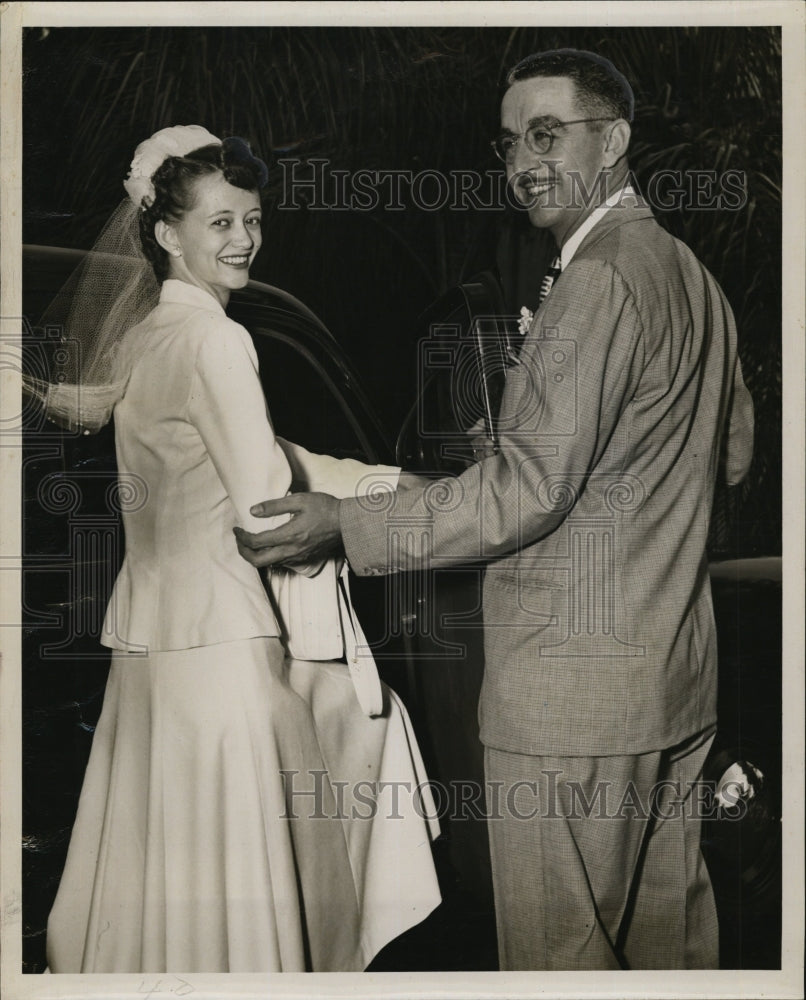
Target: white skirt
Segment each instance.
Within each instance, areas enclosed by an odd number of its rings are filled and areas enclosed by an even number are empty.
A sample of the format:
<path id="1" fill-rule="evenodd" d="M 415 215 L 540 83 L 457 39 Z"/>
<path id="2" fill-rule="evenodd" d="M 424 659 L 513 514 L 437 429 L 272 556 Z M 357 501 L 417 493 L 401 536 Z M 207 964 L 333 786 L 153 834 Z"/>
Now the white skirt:
<path id="1" fill-rule="evenodd" d="M 351 971 L 362 970 L 385 944 L 423 919 L 441 901 L 429 843 L 438 832 L 423 766 L 404 705 L 384 686 L 385 712 L 374 719 L 362 713 L 345 663 L 286 660 L 278 639 L 258 638 L 200 648 L 138 656 L 114 652 L 102 713 L 95 733 L 63 876 L 48 924 L 48 956 L 50 972 L 177 972 Z"/>

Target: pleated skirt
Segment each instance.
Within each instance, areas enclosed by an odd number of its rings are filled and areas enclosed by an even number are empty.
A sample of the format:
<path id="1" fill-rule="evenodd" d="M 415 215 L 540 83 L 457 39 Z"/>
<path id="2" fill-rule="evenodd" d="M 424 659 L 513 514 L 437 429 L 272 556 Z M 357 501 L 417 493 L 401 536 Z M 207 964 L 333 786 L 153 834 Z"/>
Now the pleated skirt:
<path id="1" fill-rule="evenodd" d="M 429 843 L 438 832 L 424 768 L 404 705 L 386 686 L 384 716 L 370 719 L 360 710 L 346 664 L 287 660 L 278 639 L 258 638 L 187 650 L 153 653 L 146 657 L 114 652 L 101 715 L 94 737 L 63 876 L 48 924 L 48 959 L 50 972 L 198 972 L 355 971 L 364 969 L 385 944 L 426 917 L 441 900 Z"/>

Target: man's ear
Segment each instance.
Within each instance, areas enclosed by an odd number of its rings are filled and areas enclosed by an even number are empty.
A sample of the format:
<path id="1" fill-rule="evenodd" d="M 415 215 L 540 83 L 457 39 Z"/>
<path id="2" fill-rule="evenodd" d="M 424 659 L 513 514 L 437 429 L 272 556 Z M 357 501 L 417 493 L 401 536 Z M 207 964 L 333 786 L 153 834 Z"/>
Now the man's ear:
<path id="1" fill-rule="evenodd" d="M 605 166 L 612 167 L 627 154 L 631 135 L 631 127 L 625 119 L 617 119 L 608 129 L 607 137 L 604 154 Z"/>
<path id="2" fill-rule="evenodd" d="M 173 226 L 163 220 L 158 220 L 155 224 L 155 237 L 158 244 L 172 256 L 181 256 L 181 248 L 176 231 Z"/>

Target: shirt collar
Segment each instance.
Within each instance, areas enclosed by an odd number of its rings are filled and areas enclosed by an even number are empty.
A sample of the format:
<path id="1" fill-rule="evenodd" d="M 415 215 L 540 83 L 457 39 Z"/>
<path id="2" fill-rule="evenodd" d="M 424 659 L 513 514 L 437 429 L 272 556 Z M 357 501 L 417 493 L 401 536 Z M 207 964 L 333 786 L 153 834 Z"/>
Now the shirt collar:
<path id="1" fill-rule="evenodd" d="M 637 197 L 633 188 L 628 184 L 612 194 L 587 217 L 582 224 L 565 243 L 560 252 L 561 268 L 562 272 L 567 268 L 585 237 L 604 216 L 609 209 L 620 203 L 622 199 L 629 196 L 633 198 Z"/>
<path id="2" fill-rule="evenodd" d="M 225 315 L 225 311 L 218 300 L 210 293 L 197 286 L 178 279 L 166 279 L 162 284 L 160 295 L 160 302 L 175 303 L 190 305 L 209 310 L 215 310 Z"/>

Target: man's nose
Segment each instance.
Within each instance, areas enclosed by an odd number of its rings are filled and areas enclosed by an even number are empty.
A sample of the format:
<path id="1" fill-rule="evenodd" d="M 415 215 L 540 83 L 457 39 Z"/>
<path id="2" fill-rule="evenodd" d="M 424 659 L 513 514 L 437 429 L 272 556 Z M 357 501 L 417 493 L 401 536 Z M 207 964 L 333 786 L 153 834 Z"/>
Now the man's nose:
<path id="1" fill-rule="evenodd" d="M 523 135 L 515 145 L 512 154 L 510 166 L 512 173 L 517 173 L 536 168 L 541 164 L 541 157 L 529 148 Z"/>

